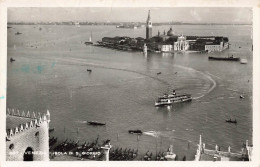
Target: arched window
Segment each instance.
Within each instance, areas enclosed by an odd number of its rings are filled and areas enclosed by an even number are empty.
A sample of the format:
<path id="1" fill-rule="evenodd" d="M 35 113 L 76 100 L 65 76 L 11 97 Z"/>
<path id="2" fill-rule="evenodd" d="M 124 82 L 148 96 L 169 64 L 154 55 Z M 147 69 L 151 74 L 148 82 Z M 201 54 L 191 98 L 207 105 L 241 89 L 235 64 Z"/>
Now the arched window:
<path id="1" fill-rule="evenodd" d="M 24 161 L 33 161 L 33 149 L 31 147 L 27 147 L 27 148 L 24 153 Z"/>
<path id="2" fill-rule="evenodd" d="M 9 147 L 10 151 L 11 150 L 14 148 L 14 144 L 10 144 Z"/>

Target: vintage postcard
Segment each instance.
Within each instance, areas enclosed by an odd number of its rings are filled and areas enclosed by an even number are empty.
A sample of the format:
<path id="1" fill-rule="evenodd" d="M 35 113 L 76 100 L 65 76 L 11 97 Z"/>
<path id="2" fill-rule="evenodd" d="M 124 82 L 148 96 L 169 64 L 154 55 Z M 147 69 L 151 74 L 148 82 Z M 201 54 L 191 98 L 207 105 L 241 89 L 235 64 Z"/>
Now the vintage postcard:
<path id="1" fill-rule="evenodd" d="M 6 73 L 6 96 L 1 96 L 6 99 L 5 112 L 5 162 L 30 161 L 81 161 L 121 161 L 135 161 L 140 163 L 144 161 L 158 161 L 162 164 L 170 160 L 174 163 L 202 161 L 212 163 L 216 161 L 245 161 L 252 162 L 255 145 L 253 138 L 253 99 L 253 83 L 254 50 L 258 48 L 254 44 L 254 10 L 253 6 L 216 7 L 174 6 L 163 7 L 145 6 L 122 7 L 98 6 L 59 6 L 10 6 L 6 8 Z"/>

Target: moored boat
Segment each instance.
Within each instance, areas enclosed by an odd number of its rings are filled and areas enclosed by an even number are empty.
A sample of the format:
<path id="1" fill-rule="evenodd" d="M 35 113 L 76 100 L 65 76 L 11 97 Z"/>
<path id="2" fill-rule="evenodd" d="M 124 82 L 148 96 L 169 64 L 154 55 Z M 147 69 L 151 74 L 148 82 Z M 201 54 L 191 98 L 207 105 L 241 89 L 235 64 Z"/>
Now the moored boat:
<path id="1" fill-rule="evenodd" d="M 240 62 L 242 64 L 247 64 L 247 59 L 241 59 Z"/>
<path id="2" fill-rule="evenodd" d="M 93 45 L 93 42 L 85 42 L 86 45 Z"/>
<path id="3" fill-rule="evenodd" d="M 208 59 L 211 60 L 217 60 L 230 61 L 238 61 L 241 59 L 238 57 L 233 57 L 233 55 L 230 57 L 217 57 L 209 56 Z"/>

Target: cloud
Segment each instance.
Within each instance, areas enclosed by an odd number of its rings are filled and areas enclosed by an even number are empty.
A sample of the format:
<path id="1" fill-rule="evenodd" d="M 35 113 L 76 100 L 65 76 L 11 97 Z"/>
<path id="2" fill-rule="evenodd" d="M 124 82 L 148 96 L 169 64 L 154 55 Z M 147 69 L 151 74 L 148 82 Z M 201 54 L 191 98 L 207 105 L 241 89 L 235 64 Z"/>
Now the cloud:
<path id="1" fill-rule="evenodd" d="M 202 20 L 200 16 L 197 12 L 196 10 L 190 10 L 190 13 L 191 15 L 195 20 L 200 22 Z"/>

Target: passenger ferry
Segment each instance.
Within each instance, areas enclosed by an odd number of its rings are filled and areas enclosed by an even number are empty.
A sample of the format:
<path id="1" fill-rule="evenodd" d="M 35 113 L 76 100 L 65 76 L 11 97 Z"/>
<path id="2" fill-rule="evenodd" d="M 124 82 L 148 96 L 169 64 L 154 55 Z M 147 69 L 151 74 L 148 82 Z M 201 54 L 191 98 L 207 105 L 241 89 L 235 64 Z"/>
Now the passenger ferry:
<path id="1" fill-rule="evenodd" d="M 191 95 L 189 94 L 181 94 L 177 95 L 174 89 L 172 94 L 164 94 L 163 96 L 159 96 L 160 101 L 161 100 L 165 99 L 169 99 L 175 101 L 177 101 L 181 99 L 192 99 Z"/>
<path id="2" fill-rule="evenodd" d="M 172 105 L 173 103 L 171 100 L 167 99 L 162 101 L 160 100 L 156 101 L 155 104 L 156 108 L 158 106 L 161 106 Z"/>
<path id="3" fill-rule="evenodd" d="M 177 95 L 174 89 L 172 94 L 164 94 L 163 96 L 159 96 L 158 100 L 155 102 L 155 106 L 159 106 L 172 105 L 174 103 L 178 103 L 183 102 L 190 101 L 192 100 L 192 96 L 189 94 L 183 94 Z"/>

